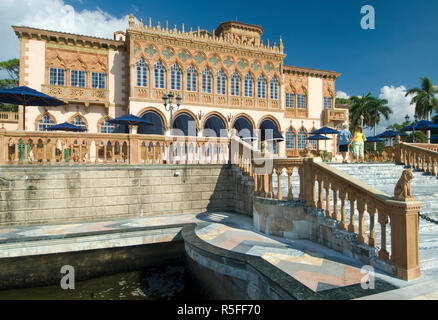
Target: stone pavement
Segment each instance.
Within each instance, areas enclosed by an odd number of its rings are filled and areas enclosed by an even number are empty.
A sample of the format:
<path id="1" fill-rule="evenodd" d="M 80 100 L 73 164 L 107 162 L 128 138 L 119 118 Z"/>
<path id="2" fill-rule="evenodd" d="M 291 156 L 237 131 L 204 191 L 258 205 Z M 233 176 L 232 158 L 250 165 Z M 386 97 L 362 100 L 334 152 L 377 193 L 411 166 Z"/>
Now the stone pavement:
<path id="1" fill-rule="evenodd" d="M 22 242 L 42 240 L 59 239 L 117 232 L 124 232 L 144 227 L 155 227 L 189 223 L 197 223 L 196 233 L 199 238 L 213 245 L 224 249 L 249 255 L 259 256 L 286 273 L 314 292 L 317 293 L 337 288 L 360 285 L 361 280 L 368 278 L 367 274 L 361 273 L 361 264 L 336 252 L 309 241 L 303 240 L 288 240 L 272 236 L 268 236 L 256 231 L 252 226 L 252 218 L 238 214 L 221 212 L 214 213 L 188 214 L 146 217 L 134 219 L 54 225 L 0 228 L 0 251 L 3 244 L 14 243 L 18 245 Z M 375 278 L 391 284 L 391 289 L 406 286 L 406 282 L 378 273 Z M 420 295 L 430 294 L 422 291 Z"/>

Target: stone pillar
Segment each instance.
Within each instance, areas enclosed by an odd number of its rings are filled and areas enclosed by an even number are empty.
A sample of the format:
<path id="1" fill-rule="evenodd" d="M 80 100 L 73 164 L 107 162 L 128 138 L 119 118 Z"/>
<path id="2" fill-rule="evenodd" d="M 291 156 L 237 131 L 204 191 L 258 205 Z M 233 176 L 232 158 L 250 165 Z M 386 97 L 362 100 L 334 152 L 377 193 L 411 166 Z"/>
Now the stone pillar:
<path id="1" fill-rule="evenodd" d="M 0 164 L 8 164 L 8 151 L 6 147 L 8 145 L 5 135 L 6 131 L 3 126 L 1 129 L 0 127 Z M 18 145 L 19 144 L 15 143 L 15 149 L 18 150 Z"/>
<path id="2" fill-rule="evenodd" d="M 395 267 L 395 272 L 396 276 L 409 281 L 420 277 L 421 274 L 419 262 L 419 234 L 418 230 L 419 226 L 418 215 L 421 208 L 421 203 L 416 201 L 410 202 L 391 201 L 389 201 L 389 205 L 388 212 L 390 212 L 391 226 L 391 262 Z"/>
<path id="3" fill-rule="evenodd" d="M 139 158 L 139 151 L 138 153 L 139 147 L 139 141 L 136 135 L 130 134 L 128 135 L 129 145 L 129 164 L 138 164 L 140 163 Z"/>

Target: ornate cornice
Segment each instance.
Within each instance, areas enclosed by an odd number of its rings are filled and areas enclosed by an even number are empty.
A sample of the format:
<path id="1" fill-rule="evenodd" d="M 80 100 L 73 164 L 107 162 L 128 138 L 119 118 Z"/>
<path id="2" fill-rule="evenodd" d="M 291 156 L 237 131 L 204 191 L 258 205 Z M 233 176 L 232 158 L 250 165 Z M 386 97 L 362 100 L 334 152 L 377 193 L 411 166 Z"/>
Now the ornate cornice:
<path id="1" fill-rule="evenodd" d="M 337 79 L 341 74 L 334 71 L 327 71 L 315 69 L 298 67 L 294 66 L 285 66 L 287 65 L 283 66 L 283 70 L 285 74 L 292 74 L 305 75 L 314 77 L 327 78 Z"/>
<path id="2" fill-rule="evenodd" d="M 104 49 L 108 49 L 119 50 L 125 48 L 125 42 L 102 38 L 55 31 L 34 28 L 30 27 L 20 26 L 12 26 L 13 29 L 18 38 L 34 39 L 41 40 L 52 43 L 63 43 L 67 45 L 71 45 L 81 47 L 87 47 Z"/>

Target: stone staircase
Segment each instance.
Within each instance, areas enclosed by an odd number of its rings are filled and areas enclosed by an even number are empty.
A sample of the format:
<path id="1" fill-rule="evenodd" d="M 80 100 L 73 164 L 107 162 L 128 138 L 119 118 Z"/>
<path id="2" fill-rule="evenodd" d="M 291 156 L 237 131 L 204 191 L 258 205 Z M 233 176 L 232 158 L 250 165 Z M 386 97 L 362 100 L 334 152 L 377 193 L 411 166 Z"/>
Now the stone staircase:
<path id="1" fill-rule="evenodd" d="M 352 164 L 328 163 L 333 167 L 363 182 L 392 196 L 396 184 L 406 167 L 402 165 L 389 164 Z M 418 171 L 414 171 L 414 178 L 411 184 L 411 191 L 418 201 L 423 203 L 421 213 L 437 220 L 438 218 L 438 178 Z M 420 256 L 421 266 L 422 270 L 435 270 L 438 276 L 438 226 L 422 219 L 421 218 L 419 228 Z M 294 199 L 297 199 L 299 195 L 299 176 L 297 171 L 295 170 L 292 176 L 292 187 Z M 285 170 L 283 170 L 282 178 L 282 193 L 286 198 L 288 190 L 287 188 L 288 178 Z M 380 226 L 376 223 L 376 248 L 380 249 Z M 348 202 L 346 208 L 346 217 L 347 225 L 350 221 L 350 210 Z M 273 174 L 273 189 L 275 195 L 277 191 L 277 178 Z M 368 233 L 370 221 L 367 214 L 365 217 L 365 228 Z M 387 239 L 390 240 L 390 228 L 387 228 Z M 391 244 L 389 240 L 387 246 L 390 251 Z M 356 224 L 358 213 L 356 208 Z M 331 202 L 333 207 L 333 196 Z M 338 205 L 340 208 L 340 201 Z"/>
<path id="2" fill-rule="evenodd" d="M 396 184 L 406 167 L 402 165 L 389 164 L 349 164 L 331 163 L 330 165 L 337 169 L 358 179 L 365 183 L 374 187 L 392 196 Z M 418 201 L 423 203 L 421 213 L 437 220 L 438 218 L 438 178 L 429 174 L 414 170 L 414 178 L 411 183 L 411 191 Z M 433 224 L 422 219 L 420 219 L 419 229 L 420 255 L 421 266 L 422 270 L 438 268 L 438 225 Z"/>

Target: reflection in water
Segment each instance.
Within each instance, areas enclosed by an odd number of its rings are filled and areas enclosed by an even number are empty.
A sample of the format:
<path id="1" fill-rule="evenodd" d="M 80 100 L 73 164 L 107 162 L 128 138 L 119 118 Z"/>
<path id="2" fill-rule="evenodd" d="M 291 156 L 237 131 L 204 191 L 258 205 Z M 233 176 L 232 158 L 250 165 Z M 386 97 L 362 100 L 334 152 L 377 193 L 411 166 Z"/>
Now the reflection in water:
<path id="1" fill-rule="evenodd" d="M 93 299 L 102 300 L 161 300 L 200 299 L 204 298 L 200 292 L 196 290 L 194 283 L 188 275 L 183 263 L 157 267 L 151 267 L 132 272 L 120 273 L 76 282 L 74 290 L 62 290 L 59 285 L 42 287 L 31 288 L 0 291 L 0 299 L 35 299 L 64 300 L 62 299 L 83 300 Z"/>

